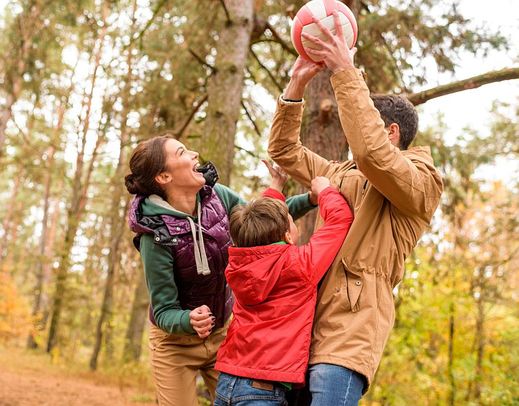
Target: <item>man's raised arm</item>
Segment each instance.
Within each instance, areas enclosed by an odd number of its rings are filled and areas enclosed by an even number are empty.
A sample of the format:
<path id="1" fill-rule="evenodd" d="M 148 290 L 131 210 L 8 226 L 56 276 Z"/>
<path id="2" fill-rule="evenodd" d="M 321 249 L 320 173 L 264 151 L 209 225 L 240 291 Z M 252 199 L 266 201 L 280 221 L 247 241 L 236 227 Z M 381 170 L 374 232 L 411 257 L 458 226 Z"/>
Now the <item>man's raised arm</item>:
<path id="1" fill-rule="evenodd" d="M 426 153 L 417 154 L 412 160 L 405 156 L 389 139 L 384 122 L 369 95 L 369 91 L 361 74 L 354 66 L 353 60 L 356 49 L 349 50 L 342 35 L 342 28 L 338 22 L 338 15 L 334 13 L 336 24 L 336 34 L 334 35 L 318 21 L 314 21 L 328 39 L 325 41 L 305 33 L 302 34 L 304 38 L 313 43 L 313 49 L 308 51 L 309 55 L 316 60 L 322 60 L 333 73 L 331 80 L 337 100 L 341 124 L 354 159 L 358 168 L 375 188 L 387 198 L 396 208 L 409 215 L 417 215 L 429 221 L 438 204 L 442 188 L 440 176 L 434 167 L 430 154 Z"/>
<path id="2" fill-rule="evenodd" d="M 325 175 L 330 165 L 329 161 L 304 147 L 300 140 L 300 133 L 303 110 L 304 106 L 303 97 L 306 85 L 316 73 L 323 68 L 319 65 L 305 60 L 299 57 L 296 61 L 290 81 L 283 95 L 278 100 L 270 135 L 268 149 L 269 156 L 293 178 L 304 186 L 309 187 L 313 178 Z"/>

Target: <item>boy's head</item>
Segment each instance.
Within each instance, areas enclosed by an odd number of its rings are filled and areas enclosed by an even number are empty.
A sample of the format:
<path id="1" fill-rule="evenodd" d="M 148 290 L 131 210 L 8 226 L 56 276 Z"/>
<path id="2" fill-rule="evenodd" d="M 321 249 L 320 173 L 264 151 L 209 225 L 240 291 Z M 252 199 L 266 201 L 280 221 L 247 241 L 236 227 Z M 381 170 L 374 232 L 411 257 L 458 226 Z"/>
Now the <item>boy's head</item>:
<path id="1" fill-rule="evenodd" d="M 282 241 L 292 244 L 296 244 L 298 237 L 298 230 L 291 216 L 285 203 L 280 200 L 264 197 L 253 201 L 246 205 L 237 206 L 233 211 L 230 217 L 230 232 L 234 245 L 238 247 L 249 247 L 267 245 Z"/>

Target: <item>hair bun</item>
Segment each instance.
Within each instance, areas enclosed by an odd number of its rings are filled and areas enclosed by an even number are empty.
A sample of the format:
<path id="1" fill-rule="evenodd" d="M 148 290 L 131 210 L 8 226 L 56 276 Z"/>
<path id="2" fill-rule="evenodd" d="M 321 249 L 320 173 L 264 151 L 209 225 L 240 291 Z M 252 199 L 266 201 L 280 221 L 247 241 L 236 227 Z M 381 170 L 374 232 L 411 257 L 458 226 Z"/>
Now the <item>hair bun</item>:
<path id="1" fill-rule="evenodd" d="M 131 194 L 138 194 L 139 190 L 138 182 L 136 180 L 136 176 L 132 173 L 131 173 L 125 176 L 125 185 L 127 189 L 127 191 Z"/>

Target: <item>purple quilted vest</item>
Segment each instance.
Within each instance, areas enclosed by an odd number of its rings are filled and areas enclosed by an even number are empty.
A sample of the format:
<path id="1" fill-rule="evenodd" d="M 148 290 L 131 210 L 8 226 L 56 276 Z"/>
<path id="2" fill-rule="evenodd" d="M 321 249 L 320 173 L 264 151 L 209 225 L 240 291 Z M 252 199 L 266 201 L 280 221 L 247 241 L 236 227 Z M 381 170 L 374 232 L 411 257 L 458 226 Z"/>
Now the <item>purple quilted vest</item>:
<path id="1" fill-rule="evenodd" d="M 215 318 L 215 328 L 222 327 L 231 314 L 234 299 L 231 291 L 226 282 L 224 273 L 228 260 L 228 248 L 231 244 L 229 229 L 228 216 L 224 206 L 212 187 L 204 186 L 199 193 L 201 205 L 201 213 L 204 243 L 210 271 L 210 275 L 198 275 L 194 255 L 194 244 L 190 224 L 187 219 L 168 215 L 144 216 L 140 207 L 143 197 L 137 197 L 133 200 L 129 216 L 130 229 L 138 234 L 134 239 L 135 247 L 139 248 L 140 235 L 152 233 L 156 243 L 170 248 L 174 261 L 173 276 L 178 289 L 180 305 L 182 309 L 192 309 L 205 304 L 210 308 Z M 150 319 L 155 324 L 152 312 L 150 307 Z"/>

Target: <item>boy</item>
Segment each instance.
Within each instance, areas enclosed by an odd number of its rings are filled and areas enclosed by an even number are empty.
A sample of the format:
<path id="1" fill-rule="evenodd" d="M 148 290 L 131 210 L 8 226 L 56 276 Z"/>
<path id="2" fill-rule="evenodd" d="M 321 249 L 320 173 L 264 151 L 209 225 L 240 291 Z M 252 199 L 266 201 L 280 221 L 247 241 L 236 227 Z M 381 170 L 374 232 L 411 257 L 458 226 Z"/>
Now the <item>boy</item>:
<path id="1" fill-rule="evenodd" d="M 339 192 L 331 186 L 328 178 L 318 177 L 312 181 L 312 192 L 317 195 L 320 211 L 324 224 L 312 237 L 309 243 L 300 247 L 296 246 L 298 231 L 284 203 L 284 196 L 278 191 L 270 188 L 265 191 L 262 198 L 234 210 L 230 218 L 230 232 L 234 245 L 229 250 L 229 262 L 225 272 L 227 280 L 235 295 L 234 315 L 225 340 L 218 352 L 215 368 L 221 372 L 217 385 L 215 406 L 251 403 L 261 400 L 263 404 L 280 405 L 285 404 L 285 390 L 293 384 L 303 384 L 307 367 L 312 324 L 316 303 L 317 285 L 332 263 L 345 238 L 353 218 L 350 208 Z"/>

